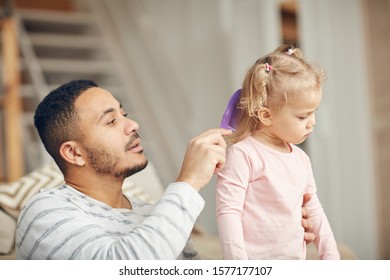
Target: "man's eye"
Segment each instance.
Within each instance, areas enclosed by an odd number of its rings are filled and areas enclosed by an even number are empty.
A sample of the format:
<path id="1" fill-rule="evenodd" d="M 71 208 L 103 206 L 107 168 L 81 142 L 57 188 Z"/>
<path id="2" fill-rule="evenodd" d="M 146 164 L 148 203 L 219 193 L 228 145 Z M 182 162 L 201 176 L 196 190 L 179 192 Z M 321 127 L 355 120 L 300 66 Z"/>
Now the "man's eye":
<path id="1" fill-rule="evenodd" d="M 110 121 L 106 124 L 110 125 L 114 124 L 116 120 L 117 119 L 114 119 Z"/>
<path id="2" fill-rule="evenodd" d="M 307 116 L 306 116 L 297 117 L 301 120 L 303 120 L 307 119 Z"/>

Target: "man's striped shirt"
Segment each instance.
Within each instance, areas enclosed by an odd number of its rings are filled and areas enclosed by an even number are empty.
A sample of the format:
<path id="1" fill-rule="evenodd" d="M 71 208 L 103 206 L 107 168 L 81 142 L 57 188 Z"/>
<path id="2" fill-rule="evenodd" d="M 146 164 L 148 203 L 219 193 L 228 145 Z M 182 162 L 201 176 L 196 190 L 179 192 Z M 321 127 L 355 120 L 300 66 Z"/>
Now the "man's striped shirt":
<path id="1" fill-rule="evenodd" d="M 128 197 L 134 209 L 116 209 L 89 197 L 67 185 L 54 189 L 44 190 L 33 196 L 23 209 L 19 217 L 16 233 L 16 245 L 17 259 L 152 259 L 189 259 L 198 258 L 197 253 L 189 241 L 190 234 L 196 220 L 204 206 L 205 202 L 196 190 L 184 183 L 172 183 L 168 187 L 161 199 L 156 205 L 151 205 L 132 197 Z"/>

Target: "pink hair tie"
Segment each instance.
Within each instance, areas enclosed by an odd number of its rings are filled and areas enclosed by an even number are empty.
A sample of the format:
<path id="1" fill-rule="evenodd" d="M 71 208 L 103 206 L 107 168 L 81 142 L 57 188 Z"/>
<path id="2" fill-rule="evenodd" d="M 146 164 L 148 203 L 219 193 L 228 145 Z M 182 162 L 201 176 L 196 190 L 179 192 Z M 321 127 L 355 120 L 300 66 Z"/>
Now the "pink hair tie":
<path id="1" fill-rule="evenodd" d="M 265 70 L 266 72 L 270 72 L 272 70 L 272 66 L 267 63 L 265 63 Z"/>

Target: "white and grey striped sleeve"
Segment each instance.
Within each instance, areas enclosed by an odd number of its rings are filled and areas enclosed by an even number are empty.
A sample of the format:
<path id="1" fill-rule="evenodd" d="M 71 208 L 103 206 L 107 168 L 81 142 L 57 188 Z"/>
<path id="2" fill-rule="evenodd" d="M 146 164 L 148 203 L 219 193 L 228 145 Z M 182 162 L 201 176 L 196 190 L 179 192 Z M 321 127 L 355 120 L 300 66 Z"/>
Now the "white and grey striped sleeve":
<path id="1" fill-rule="evenodd" d="M 174 183 L 169 185 L 161 199 L 149 213 L 141 218 L 130 215 L 123 219 L 119 219 L 114 215 L 110 215 L 110 211 L 102 212 L 90 212 L 85 216 L 85 209 L 81 209 L 70 201 L 56 199 L 48 195 L 38 196 L 30 201 L 23 210 L 19 218 L 16 239 L 17 259 L 176 259 L 181 253 L 187 242 L 194 224 L 204 206 L 204 200 L 192 187 L 184 183 Z"/>

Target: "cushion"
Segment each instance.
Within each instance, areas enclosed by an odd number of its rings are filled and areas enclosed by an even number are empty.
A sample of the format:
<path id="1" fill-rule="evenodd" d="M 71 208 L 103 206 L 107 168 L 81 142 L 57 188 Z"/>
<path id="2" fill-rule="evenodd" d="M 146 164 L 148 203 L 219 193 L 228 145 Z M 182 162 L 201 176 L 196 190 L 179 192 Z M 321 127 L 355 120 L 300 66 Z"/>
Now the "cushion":
<path id="1" fill-rule="evenodd" d="M 16 221 L 0 209 L 0 254 L 9 254 L 13 249 L 14 242 L 15 236 L 16 225 Z"/>
<path id="2" fill-rule="evenodd" d="M 33 171 L 14 182 L 10 183 L 0 183 L 0 207 L 4 209 L 9 214 L 16 218 L 24 205 L 33 195 L 43 188 L 52 188 L 61 185 L 64 181 L 63 176 L 56 164 L 54 162 L 50 162 Z"/>
<path id="3" fill-rule="evenodd" d="M 0 183 L 0 207 L 8 214 L 17 219 L 18 215 L 25 204 L 33 195 L 43 188 L 53 188 L 61 185 L 65 182 L 63 176 L 57 165 L 52 161 L 36 169 L 14 182 L 10 183 Z M 146 170 L 134 175 L 130 178 L 126 179 L 123 185 L 123 192 L 132 196 L 135 196 L 153 204 L 157 199 L 155 190 L 153 194 L 146 193 L 144 189 L 133 183 L 147 178 L 141 176 L 151 177 L 151 172 L 155 172 L 154 171 L 152 166 L 146 168 Z"/>

